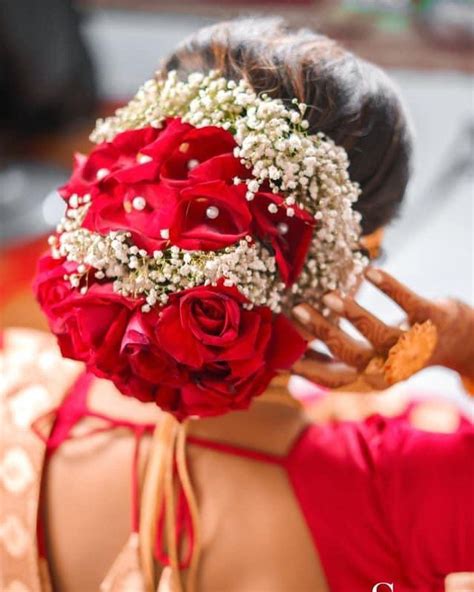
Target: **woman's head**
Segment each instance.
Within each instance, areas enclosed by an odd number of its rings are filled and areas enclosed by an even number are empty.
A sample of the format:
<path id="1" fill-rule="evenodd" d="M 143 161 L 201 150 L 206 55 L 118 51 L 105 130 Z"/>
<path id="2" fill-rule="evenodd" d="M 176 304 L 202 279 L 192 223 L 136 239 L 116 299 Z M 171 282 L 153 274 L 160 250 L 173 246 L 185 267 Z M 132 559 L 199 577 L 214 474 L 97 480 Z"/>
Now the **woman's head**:
<path id="1" fill-rule="evenodd" d="M 326 38 L 305 31 L 289 33 L 279 21 L 261 20 L 220 25 L 200 32 L 169 59 L 160 78 L 146 82 L 133 99 L 111 117 L 99 121 L 91 137 L 98 145 L 87 155 L 78 155 L 70 181 L 60 189 L 68 208 L 51 241 L 51 254 L 42 259 L 36 284 L 38 298 L 66 356 L 83 361 L 96 374 L 110 378 L 123 393 L 154 402 L 179 417 L 213 415 L 247 407 L 277 373 L 288 371 L 304 352 L 307 345 L 285 315 L 294 303 L 304 301 L 322 306 L 324 295 L 335 289 L 347 294 L 360 276 L 366 261 L 360 252 L 360 215 L 351 208 L 362 188 L 361 213 L 366 234 L 382 227 L 393 215 L 403 195 L 408 175 L 409 138 L 400 103 L 388 80 L 375 68 L 358 60 Z"/>
<path id="2" fill-rule="evenodd" d="M 394 217 L 403 198 L 409 177 L 411 148 L 411 137 L 405 113 L 398 94 L 388 77 L 377 67 L 357 57 L 326 37 L 308 30 L 290 30 L 281 19 L 256 18 L 226 22 L 202 29 L 185 41 L 164 63 L 164 71 L 176 70 L 182 79 L 192 72 L 218 69 L 228 79 L 246 79 L 257 92 L 265 92 L 271 96 L 290 101 L 295 97 L 309 106 L 306 116 L 312 133 L 323 132 L 346 149 L 349 157 L 351 179 L 360 183 L 362 193 L 355 207 L 362 215 L 363 234 L 368 234 L 386 224 Z"/>

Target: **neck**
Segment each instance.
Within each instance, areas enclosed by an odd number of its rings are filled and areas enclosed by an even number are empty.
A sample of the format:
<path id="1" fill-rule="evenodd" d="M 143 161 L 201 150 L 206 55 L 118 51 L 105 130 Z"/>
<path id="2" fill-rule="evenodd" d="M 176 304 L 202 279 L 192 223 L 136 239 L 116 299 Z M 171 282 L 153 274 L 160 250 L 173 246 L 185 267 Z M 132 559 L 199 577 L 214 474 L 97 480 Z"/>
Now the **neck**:
<path id="1" fill-rule="evenodd" d="M 287 387 L 289 375 L 283 375 L 275 378 L 264 393 L 255 399 L 247 410 L 231 412 L 225 415 L 213 418 L 207 418 L 190 421 L 189 433 L 197 436 L 243 446 L 276 454 L 284 455 L 290 447 L 294 439 L 308 422 L 307 418 L 301 405 L 290 394 Z"/>
<path id="2" fill-rule="evenodd" d="M 266 391 L 254 399 L 248 410 L 231 412 L 222 416 L 189 421 L 189 432 L 196 436 L 248 447 L 272 453 L 285 454 L 294 438 L 308 421 L 300 404 L 290 394 L 287 387 L 290 375 L 279 375 L 270 384 Z M 128 418 L 138 422 L 159 422 L 162 416 L 158 407 L 153 403 L 144 403 L 125 397 L 116 391 L 115 387 L 107 381 L 94 381 L 89 398 L 89 406 L 95 411 L 106 414 L 111 414 L 111 409 L 115 418 Z"/>
<path id="3" fill-rule="evenodd" d="M 255 399 L 253 405 L 256 405 L 264 403 L 270 403 L 294 408 L 301 409 L 301 404 L 289 393 L 288 384 L 291 377 L 290 373 L 284 373 L 276 376 L 271 382 L 264 393 Z"/>

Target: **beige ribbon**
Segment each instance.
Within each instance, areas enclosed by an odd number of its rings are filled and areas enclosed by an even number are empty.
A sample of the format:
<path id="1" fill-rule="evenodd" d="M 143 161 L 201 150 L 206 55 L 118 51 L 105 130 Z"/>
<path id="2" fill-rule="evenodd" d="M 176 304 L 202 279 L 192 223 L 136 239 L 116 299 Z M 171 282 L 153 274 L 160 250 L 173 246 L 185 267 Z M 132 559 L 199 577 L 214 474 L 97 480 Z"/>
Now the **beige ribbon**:
<path id="1" fill-rule="evenodd" d="M 171 592 L 194 592 L 200 549 L 198 517 L 198 508 L 186 461 L 186 438 L 187 422 L 180 424 L 170 414 L 164 414 L 154 431 L 150 456 L 146 472 L 141 502 L 140 523 L 140 555 L 147 591 L 151 592 L 155 590 L 155 570 L 153 552 L 157 531 L 157 522 L 164 503 L 165 511 L 164 519 L 165 523 L 164 528 L 167 551 L 171 564 L 163 570 L 158 588 L 161 592 L 165 590 Z M 194 536 L 194 544 L 191 554 L 191 559 L 184 588 L 182 580 L 176 532 L 175 492 L 174 467 L 176 462 L 177 474 L 189 508 Z"/>

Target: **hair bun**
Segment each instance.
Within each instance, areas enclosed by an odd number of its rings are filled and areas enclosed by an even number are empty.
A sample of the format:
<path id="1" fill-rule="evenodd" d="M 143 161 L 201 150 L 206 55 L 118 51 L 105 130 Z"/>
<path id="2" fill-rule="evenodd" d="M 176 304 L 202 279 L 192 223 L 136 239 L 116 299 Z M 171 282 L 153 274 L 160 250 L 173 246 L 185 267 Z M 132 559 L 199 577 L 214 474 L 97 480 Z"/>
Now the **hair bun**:
<path id="1" fill-rule="evenodd" d="M 312 134 L 322 132 L 346 149 L 350 162 L 349 172 L 352 180 L 359 183 L 362 193 L 355 207 L 362 215 L 362 227 L 365 235 L 389 222 L 396 214 L 403 198 L 409 177 L 412 146 L 411 134 L 399 94 L 391 80 L 377 67 L 357 57 L 326 36 L 305 29 L 293 30 L 280 18 L 252 18 L 220 23 L 200 30 L 187 39 L 168 59 L 163 67 L 165 71 L 176 70 L 182 78 L 194 71 L 206 72 L 218 68 L 227 79 L 246 79 L 256 91 L 289 101 L 295 97 L 309 106 L 310 112 L 307 116 Z"/>

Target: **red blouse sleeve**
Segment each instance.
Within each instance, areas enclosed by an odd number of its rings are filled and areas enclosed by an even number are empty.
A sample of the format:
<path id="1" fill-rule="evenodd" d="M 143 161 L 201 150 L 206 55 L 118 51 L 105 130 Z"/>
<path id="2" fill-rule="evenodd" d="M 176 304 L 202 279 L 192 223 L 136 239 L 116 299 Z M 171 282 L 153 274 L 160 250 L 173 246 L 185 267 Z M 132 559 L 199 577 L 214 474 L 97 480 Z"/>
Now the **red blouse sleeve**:
<path id="1" fill-rule="evenodd" d="M 332 592 L 369 592 L 377 582 L 393 582 L 395 592 L 444 592 L 444 576 L 455 571 L 474 571 L 474 427 L 463 420 L 457 432 L 449 434 L 427 432 L 414 428 L 406 417 L 386 418 L 376 415 L 362 422 L 337 422 L 326 426 L 312 425 L 300 439 L 290 455 L 288 465 L 289 475 L 312 536 Z"/>
<path id="2" fill-rule="evenodd" d="M 451 572 L 474 571 L 474 427 L 466 421 L 462 422 L 457 432 L 449 434 L 434 433 L 415 429 L 404 419 L 391 426 L 380 443 L 379 458 L 379 494 L 384 500 L 384 504 L 402 563 L 408 571 L 411 579 L 417 582 L 421 590 L 437 590 L 445 576 Z"/>

